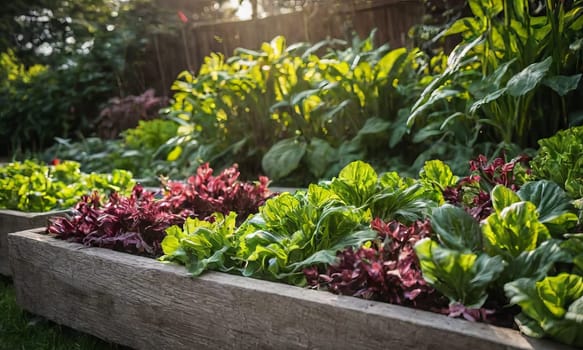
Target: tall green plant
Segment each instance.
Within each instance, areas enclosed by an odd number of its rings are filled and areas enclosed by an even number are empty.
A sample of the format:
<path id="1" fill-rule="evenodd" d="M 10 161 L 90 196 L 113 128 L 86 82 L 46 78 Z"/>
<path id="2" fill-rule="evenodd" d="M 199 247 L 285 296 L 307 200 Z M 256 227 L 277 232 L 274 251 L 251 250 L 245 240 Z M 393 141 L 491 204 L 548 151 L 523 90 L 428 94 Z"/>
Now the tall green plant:
<path id="1" fill-rule="evenodd" d="M 547 1 L 546 13 L 539 15 L 530 14 L 528 0 L 509 1 L 497 0 L 482 1 L 470 0 L 469 5 L 474 16 L 460 19 L 447 30 L 446 35 L 460 34 L 463 40 L 449 56 L 447 68 L 429 84 L 413 107 L 408 122 L 409 127 L 420 126 L 430 136 L 441 135 L 456 130 L 471 130 L 468 140 L 471 144 L 486 141 L 495 143 L 502 142 L 507 145 L 514 143 L 522 147 L 534 146 L 537 139 L 550 135 L 569 124 L 569 93 L 577 88 L 581 77 L 578 59 L 582 48 L 572 45 L 582 36 L 583 22 L 583 1 L 574 1 L 569 8 L 564 2 Z"/>
<path id="2" fill-rule="evenodd" d="M 421 67 L 418 61 L 424 57 L 418 50 L 395 49 L 390 52 L 386 46 L 374 48 L 372 35 L 364 40 L 354 39 L 350 48 L 338 40 L 327 40 L 311 46 L 303 43 L 287 46 L 283 37 L 277 37 L 269 43 L 264 43 L 259 50 L 238 49 L 233 57 L 226 60 L 220 55 L 212 54 L 207 58 L 197 77 L 184 71 L 175 83 L 174 103 L 168 111 L 171 116 L 183 124 L 174 140 L 175 147 L 168 155 L 169 160 L 182 167 L 195 165 L 202 161 L 224 162 L 239 161 L 242 171 L 261 172 L 257 165 L 261 164 L 264 171 L 275 180 L 294 176 L 305 181 L 333 175 L 349 162 L 388 149 L 391 124 L 397 129 L 403 118 L 399 111 L 405 104 Z M 403 133 L 395 132 L 393 146 L 400 141 Z M 328 50 L 323 56 L 317 53 Z"/>

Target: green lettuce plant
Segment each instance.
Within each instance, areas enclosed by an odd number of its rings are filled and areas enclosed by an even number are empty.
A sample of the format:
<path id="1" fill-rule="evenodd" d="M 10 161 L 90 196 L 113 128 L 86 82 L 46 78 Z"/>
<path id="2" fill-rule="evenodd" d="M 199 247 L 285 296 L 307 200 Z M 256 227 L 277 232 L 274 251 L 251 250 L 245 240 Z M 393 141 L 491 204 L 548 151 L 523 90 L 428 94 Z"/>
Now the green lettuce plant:
<path id="1" fill-rule="evenodd" d="M 583 198 L 583 126 L 579 126 L 560 131 L 548 138 L 542 139 L 538 141 L 540 147 L 536 154 L 530 163 L 533 177 L 552 180 L 566 190 L 569 195 L 575 199 L 579 198 Z"/>
<path id="2" fill-rule="evenodd" d="M 0 167 L 0 209 L 10 209 L 28 212 L 43 212 L 60 209 L 68 209 L 72 207 L 78 202 L 82 195 L 89 194 L 93 191 L 99 191 L 102 196 L 112 192 L 129 193 L 135 184 L 132 177 L 131 173 L 123 170 L 113 170 L 110 174 L 82 173 L 80 169 L 80 163 L 65 161 L 55 165 L 48 166 L 28 160 L 24 162 L 16 162 Z"/>
<path id="3" fill-rule="evenodd" d="M 224 271 L 236 270 L 243 275 L 283 281 L 288 283 L 302 285 L 306 283 L 303 269 L 334 262 L 338 252 L 349 247 L 357 248 L 377 237 L 379 233 L 369 226 L 374 217 L 389 221 L 398 218 L 405 222 L 413 222 L 426 216 L 436 205 L 433 200 L 435 190 L 412 179 L 401 178 L 395 173 L 377 174 L 370 164 L 358 161 L 346 166 L 338 175 L 330 181 L 310 185 L 307 190 L 298 191 L 294 194 L 284 193 L 267 201 L 257 214 L 235 229 L 233 218 L 218 216 L 213 224 L 189 220 L 182 230 L 176 226 L 167 231 L 168 235 L 162 243 L 165 255 L 163 259 L 183 263 L 196 275 L 207 269 L 216 269 Z"/>
<path id="4" fill-rule="evenodd" d="M 522 311 L 516 318 L 519 327 L 522 332 L 530 336 L 539 338 L 545 336 L 549 336 L 561 342 L 578 347 L 583 347 L 583 336 L 581 332 L 583 325 L 583 276 L 563 273 L 556 276 L 549 277 L 539 280 L 522 278 L 505 285 L 504 289 L 511 303 L 520 306 Z"/>

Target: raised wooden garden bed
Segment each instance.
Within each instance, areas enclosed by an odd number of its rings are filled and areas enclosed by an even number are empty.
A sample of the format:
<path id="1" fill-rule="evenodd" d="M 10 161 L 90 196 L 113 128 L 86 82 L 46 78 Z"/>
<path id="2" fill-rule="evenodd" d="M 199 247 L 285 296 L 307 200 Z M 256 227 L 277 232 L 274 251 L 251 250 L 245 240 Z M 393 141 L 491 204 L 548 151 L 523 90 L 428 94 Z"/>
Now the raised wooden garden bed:
<path id="1" fill-rule="evenodd" d="M 155 260 L 98 248 L 89 248 L 38 234 L 42 229 L 9 234 L 10 254 L 18 303 L 30 312 L 109 341 L 139 349 L 248 349 L 252 348 L 287 349 L 446 349 L 450 350 L 541 349 L 568 349 L 555 343 L 526 338 L 512 330 L 448 318 L 441 315 L 385 304 L 221 273 L 207 273 L 197 278 L 189 278 L 184 267 L 161 263 Z"/>
<path id="2" fill-rule="evenodd" d="M 65 213 L 62 211 L 55 211 L 44 213 L 27 213 L 19 211 L 9 210 L 0 210 L 0 274 L 3 275 L 10 276 L 11 274 L 10 267 L 8 263 L 8 243 L 7 239 L 8 233 L 30 229 L 46 225 L 49 217 Z"/>

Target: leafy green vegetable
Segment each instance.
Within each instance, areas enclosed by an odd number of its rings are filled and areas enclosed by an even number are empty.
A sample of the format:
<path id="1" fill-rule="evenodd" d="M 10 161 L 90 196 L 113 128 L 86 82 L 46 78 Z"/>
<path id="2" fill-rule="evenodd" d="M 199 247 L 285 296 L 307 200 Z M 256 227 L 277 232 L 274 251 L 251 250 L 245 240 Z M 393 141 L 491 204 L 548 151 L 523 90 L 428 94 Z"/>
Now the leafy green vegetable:
<path id="1" fill-rule="evenodd" d="M 551 233 L 555 235 L 566 233 L 577 224 L 578 218 L 574 211 L 574 209 L 570 199 L 563 189 L 554 182 L 546 180 L 527 182 L 516 194 L 523 200 L 531 202 L 536 205 L 536 209 L 539 214 L 539 221 L 545 224 Z"/>
<path id="2" fill-rule="evenodd" d="M 433 187 L 438 195 L 437 199 L 439 204 L 444 204 L 443 192 L 448 187 L 457 185 L 458 177 L 454 175 L 448 165 L 439 160 L 432 160 L 426 162 L 419 174 L 420 181 L 426 185 Z"/>
<path id="3" fill-rule="evenodd" d="M 65 209 L 70 208 L 80 200 L 81 196 L 96 190 L 103 195 L 113 192 L 129 193 L 134 185 L 131 173 L 123 170 L 115 170 L 110 174 L 86 174 L 81 172 L 79 163 L 67 161 L 51 166 L 42 165 L 33 161 L 26 161 L 22 163 L 14 162 L 0 168 L 0 209 L 11 209 L 29 212 L 44 212 L 57 209 Z"/>
<path id="4" fill-rule="evenodd" d="M 534 279 L 522 278 L 506 284 L 504 290 L 511 304 L 519 305 L 522 309 L 522 313 L 516 317 L 521 331 L 530 336 L 536 337 L 549 336 L 561 342 L 579 347 L 583 346 L 583 335 L 581 331 L 583 327 L 583 278 L 577 275 L 562 273 L 557 276 L 546 278 L 538 282 Z"/>
<path id="5" fill-rule="evenodd" d="M 539 140 L 538 143 L 540 147 L 536 155 L 530 163 L 533 176 L 538 179 L 547 179 L 553 181 L 561 186 L 574 199 L 583 197 L 583 126 L 578 126 L 557 132 L 554 136 Z"/>
<path id="6" fill-rule="evenodd" d="M 500 256 L 491 257 L 486 254 L 467 253 L 441 247 L 437 243 L 426 237 L 415 245 L 415 251 L 419 259 L 425 280 L 450 299 L 450 303 L 459 303 L 468 308 L 481 308 L 488 297 L 487 289 L 491 283 L 497 279 L 503 271 L 506 264 Z"/>
<path id="7" fill-rule="evenodd" d="M 499 255 L 507 259 L 512 260 L 525 251 L 530 251 L 536 249 L 537 243 L 548 239 L 549 235 L 548 230 L 538 219 L 538 215 L 535 205 L 529 202 L 518 202 L 490 215 L 483 224 L 482 230 L 486 252 L 491 255 Z"/>
<path id="8" fill-rule="evenodd" d="M 377 185 L 378 175 L 371 165 L 361 161 L 357 161 L 349 164 L 340 172 L 337 178 L 333 179 L 330 185 L 331 190 L 335 192 L 345 203 L 350 203 L 358 207 L 362 206 L 368 203 L 369 199 L 377 192 Z"/>
<path id="9" fill-rule="evenodd" d="M 571 254 L 561 247 L 561 240 L 550 240 L 543 243 L 532 251 L 524 251 L 515 258 L 511 260 L 507 260 L 508 264 L 500 279 L 500 286 L 507 282 L 516 280 L 520 278 L 532 278 L 536 280 L 542 279 L 552 273 L 557 262 L 568 263 L 572 262 Z"/>
<path id="10" fill-rule="evenodd" d="M 431 225 L 440 242 L 444 247 L 455 250 L 464 251 L 481 251 L 482 247 L 482 237 L 479 223 L 469 214 L 461 208 L 446 204 L 434 210 L 431 216 Z"/>
<path id="11" fill-rule="evenodd" d="M 175 225 L 166 229 L 166 235 L 161 244 L 164 254 L 160 259 L 164 261 L 174 261 L 185 265 L 192 275 L 197 276 L 206 270 L 230 271 L 236 264 L 231 259 L 235 252 L 237 246 L 236 227 L 236 212 L 231 212 L 226 216 L 220 213 L 213 214 L 213 222 L 192 218 L 187 218 L 182 229 Z"/>
<path id="12" fill-rule="evenodd" d="M 302 273 L 302 268 L 323 263 L 330 263 L 334 261 L 338 251 L 347 247 L 358 247 L 363 243 L 376 237 L 376 232 L 366 225 L 372 220 L 370 212 L 352 206 L 344 205 L 333 191 L 311 184 L 307 192 L 285 193 L 266 202 L 265 206 L 260 209 L 260 214 L 247 223 L 254 229 L 246 229 L 241 238 L 238 256 L 245 264 L 242 274 L 247 275 L 261 276 L 271 279 L 283 279 L 294 284 L 305 284 L 305 278 Z"/>

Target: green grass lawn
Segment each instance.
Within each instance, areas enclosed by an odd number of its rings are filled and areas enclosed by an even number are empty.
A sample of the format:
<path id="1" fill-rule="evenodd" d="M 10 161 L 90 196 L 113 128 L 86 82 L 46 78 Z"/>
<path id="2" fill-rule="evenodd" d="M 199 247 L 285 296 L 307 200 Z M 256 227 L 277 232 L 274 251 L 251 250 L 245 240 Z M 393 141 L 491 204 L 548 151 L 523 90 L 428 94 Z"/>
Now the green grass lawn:
<path id="1" fill-rule="evenodd" d="M 15 291 L 10 279 L 0 275 L 0 350 L 73 350 L 77 349 L 82 350 L 110 350 L 114 349 L 121 350 L 123 347 L 110 344 L 99 339 L 56 324 L 30 314 L 21 309 L 16 303 L 15 298 Z"/>

